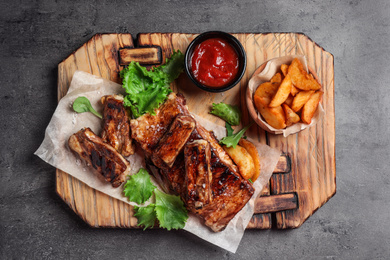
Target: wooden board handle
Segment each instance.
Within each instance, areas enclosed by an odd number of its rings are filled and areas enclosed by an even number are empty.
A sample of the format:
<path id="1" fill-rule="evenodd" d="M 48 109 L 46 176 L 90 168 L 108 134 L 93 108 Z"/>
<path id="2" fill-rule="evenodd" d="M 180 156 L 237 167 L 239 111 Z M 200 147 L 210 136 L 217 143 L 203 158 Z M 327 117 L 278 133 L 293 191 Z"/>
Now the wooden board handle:
<path id="1" fill-rule="evenodd" d="M 255 204 L 255 214 L 268 213 L 281 211 L 286 210 L 296 209 L 298 206 L 298 198 L 296 193 L 289 193 L 285 194 L 282 194 L 266 196 L 262 196 L 256 199 Z"/>
<path id="2" fill-rule="evenodd" d="M 139 62 L 140 64 L 147 65 L 153 65 L 160 64 L 162 61 L 162 56 L 161 47 L 157 46 L 151 46 L 153 47 L 131 48 L 125 48 L 119 49 L 119 62 L 121 66 L 130 64 L 131 61 Z"/>

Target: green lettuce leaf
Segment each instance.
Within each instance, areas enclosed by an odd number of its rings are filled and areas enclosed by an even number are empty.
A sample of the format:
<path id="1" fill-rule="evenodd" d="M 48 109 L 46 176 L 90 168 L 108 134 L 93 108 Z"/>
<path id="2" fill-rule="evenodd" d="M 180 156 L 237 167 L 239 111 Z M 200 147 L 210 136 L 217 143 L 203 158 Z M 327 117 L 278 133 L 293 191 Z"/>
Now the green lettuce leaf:
<path id="1" fill-rule="evenodd" d="M 225 137 L 220 140 L 220 144 L 223 144 L 227 146 L 227 147 L 231 147 L 231 145 L 234 149 L 236 147 L 239 141 L 243 135 L 246 131 L 252 124 L 249 125 L 239 131 L 238 133 L 230 135 Z"/>
<path id="2" fill-rule="evenodd" d="M 182 201 L 179 196 L 169 195 L 171 194 L 166 194 L 156 189 L 155 194 L 156 199 L 155 208 L 156 214 L 160 224 L 160 227 L 165 228 L 168 230 L 175 229 L 183 229 L 188 218 L 187 211 Z"/>
<path id="3" fill-rule="evenodd" d="M 227 122 L 225 122 L 225 126 L 227 131 L 227 136 L 229 136 L 233 135 L 234 130 L 232 129 L 231 125 Z"/>
<path id="4" fill-rule="evenodd" d="M 145 169 L 141 168 L 137 174 L 130 176 L 130 178 L 126 183 L 124 186 L 124 194 L 129 200 L 138 204 L 141 204 L 148 200 L 152 195 L 153 191 L 156 187 L 151 183 L 150 177 L 148 173 Z"/>
<path id="5" fill-rule="evenodd" d="M 164 74 L 166 79 L 166 83 L 169 83 L 175 80 L 183 72 L 184 68 L 184 56 L 179 50 L 176 52 L 174 52 L 169 60 L 167 59 L 165 64 L 159 67 L 155 68 L 155 72 L 161 70 Z"/>
<path id="6" fill-rule="evenodd" d="M 144 207 L 142 207 L 134 206 L 134 216 L 137 218 L 138 222 L 137 226 L 144 226 L 144 230 L 149 227 L 153 228 L 157 217 L 155 211 L 155 204 L 149 204 L 148 206 Z"/>
<path id="7" fill-rule="evenodd" d="M 239 125 L 240 123 L 241 117 L 241 113 L 238 107 L 239 106 L 233 106 L 222 102 L 217 104 L 213 103 L 212 105 L 212 109 L 210 113 L 219 117 L 227 122 L 231 125 Z"/>
<path id="8" fill-rule="evenodd" d="M 122 79 L 122 85 L 127 94 L 124 101 L 124 105 L 130 108 L 135 118 L 136 118 L 146 113 L 154 114 L 154 110 L 160 106 L 165 101 L 167 97 L 172 91 L 170 88 L 170 83 L 178 77 L 184 71 L 184 55 L 179 51 L 173 53 L 170 59 L 167 59 L 166 64 L 158 67 L 154 67 L 152 70 L 148 70 L 137 62 L 132 62 L 120 72 L 120 76 Z"/>

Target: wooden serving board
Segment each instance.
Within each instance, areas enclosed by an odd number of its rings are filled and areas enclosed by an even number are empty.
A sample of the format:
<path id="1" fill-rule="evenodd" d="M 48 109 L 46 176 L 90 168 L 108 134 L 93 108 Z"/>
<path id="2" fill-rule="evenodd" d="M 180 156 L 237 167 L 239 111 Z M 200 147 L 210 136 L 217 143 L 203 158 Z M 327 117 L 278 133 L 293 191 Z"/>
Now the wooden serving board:
<path id="1" fill-rule="evenodd" d="M 241 33 L 233 35 L 240 40 L 246 51 L 247 57 L 246 73 L 239 84 L 227 92 L 214 94 L 202 91 L 193 85 L 184 73 L 172 85 L 173 91 L 183 93 L 186 97 L 189 110 L 218 124 L 224 125 L 223 121 L 208 114 L 211 104 L 221 102 L 239 105 L 243 115 L 242 124 L 246 125 L 252 121 L 246 106 L 246 86 L 254 71 L 267 60 L 286 55 L 301 54 L 307 56 L 308 64 L 318 76 L 324 92 L 322 103 L 326 116 L 314 126 L 287 137 L 267 133 L 255 124 L 247 131 L 247 135 L 282 152 L 280 160 L 268 185 L 256 201 L 255 214 L 247 228 L 265 229 L 274 228 L 281 229 L 298 227 L 336 193 L 335 146 L 334 78 L 333 56 L 303 34 L 289 33 L 275 33 L 259 34 Z M 58 65 L 58 101 L 67 93 L 74 71 L 81 70 L 120 83 L 119 71 L 132 60 L 137 60 L 148 66 L 161 63 L 175 50 L 180 49 L 183 53 L 196 34 L 170 33 L 138 34 L 138 43 L 136 49 L 130 34 L 97 34 Z M 91 188 L 64 172 L 56 170 L 56 192 L 85 222 L 94 227 L 112 227 L 137 228 L 137 221 L 133 214 L 132 206 L 108 196 Z"/>

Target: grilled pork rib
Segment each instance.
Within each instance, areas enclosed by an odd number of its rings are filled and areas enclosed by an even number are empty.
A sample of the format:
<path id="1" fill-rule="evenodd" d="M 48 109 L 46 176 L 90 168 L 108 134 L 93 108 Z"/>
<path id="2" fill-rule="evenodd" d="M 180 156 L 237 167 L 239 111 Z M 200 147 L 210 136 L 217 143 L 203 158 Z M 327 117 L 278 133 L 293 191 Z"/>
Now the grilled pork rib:
<path id="1" fill-rule="evenodd" d="M 184 199 L 185 199 L 187 206 L 192 212 L 197 212 L 204 207 L 202 206 L 209 204 L 212 198 L 211 190 L 212 174 L 210 168 L 211 151 L 209 143 L 205 140 L 195 140 L 195 141 L 187 143 L 184 149 L 185 161 L 185 172 L 186 172 L 184 185 L 185 189 Z"/>
<path id="2" fill-rule="evenodd" d="M 196 123 L 194 119 L 190 116 L 180 114 L 175 117 L 169 129 L 160 140 L 152 155 L 152 160 L 156 166 L 159 166 L 161 160 L 169 167 L 171 167 L 187 141 L 195 127 Z"/>
<path id="3" fill-rule="evenodd" d="M 178 114 L 189 115 L 189 113 L 185 105 L 185 97 L 179 94 L 171 93 L 166 101 L 159 107 L 161 108 L 155 110 L 156 115 L 152 115 L 148 113 L 141 116 L 136 119 L 131 120 L 130 123 L 132 138 L 138 142 L 148 157 L 150 156 L 158 144 L 160 140 L 168 129 L 174 119 Z"/>
<path id="4" fill-rule="evenodd" d="M 237 168 L 228 155 L 219 144 L 213 133 L 206 130 L 198 122 L 187 141 L 188 142 L 193 142 L 199 139 L 198 144 L 204 144 L 205 140 L 209 145 L 210 149 L 209 164 L 206 156 L 201 163 L 204 167 L 209 167 L 212 175 L 207 184 L 203 181 L 197 180 L 204 184 L 206 189 L 210 186 L 211 196 L 208 200 L 207 191 L 202 191 L 198 186 L 195 191 L 195 186 L 189 188 L 188 184 L 192 184 L 196 183 L 196 179 L 205 173 L 200 172 L 194 173 L 188 163 L 188 172 L 184 166 L 190 153 L 179 152 L 171 168 L 164 163 L 154 163 L 158 170 L 153 172 L 157 179 L 163 181 L 162 186 L 168 188 L 173 194 L 180 195 L 189 210 L 204 219 L 206 225 L 216 232 L 223 230 L 234 216 L 243 208 L 252 196 L 254 192 L 253 186 L 241 176 Z M 185 100 L 183 95 L 171 93 L 165 103 L 160 106 L 156 111 L 156 115 L 146 114 L 130 122 L 133 139 L 138 142 L 144 151 L 148 161 L 152 161 L 153 153 L 157 147 L 160 140 L 168 130 L 176 116 L 180 114 L 189 115 L 188 109 L 185 105 Z M 191 197 L 187 194 L 194 192 L 199 194 Z M 196 177 L 192 178 L 195 173 Z"/>
<path id="5" fill-rule="evenodd" d="M 121 154 L 126 157 L 130 155 L 134 154 L 135 148 L 130 137 L 130 131 L 129 118 L 127 112 L 124 107 L 123 102 L 123 96 L 114 95 L 112 96 L 103 96 L 101 99 L 102 104 L 104 105 L 103 116 L 103 124 L 102 139 L 116 149 Z"/>
<path id="6" fill-rule="evenodd" d="M 125 181 L 125 177 L 128 173 L 130 169 L 130 163 L 111 146 L 103 141 L 99 136 L 95 135 L 90 128 L 85 128 L 69 137 L 68 144 L 70 149 L 77 153 L 80 157 L 88 163 L 99 173 L 104 177 L 107 182 L 111 182 L 113 187 L 118 187 Z"/>
<path id="7" fill-rule="evenodd" d="M 252 184 L 242 177 L 238 170 L 237 166 L 233 164 L 231 159 L 219 144 L 213 133 L 206 130 L 198 123 L 189 140 L 195 140 L 204 139 L 211 145 L 211 154 L 210 167 L 212 174 L 211 190 L 212 192 L 212 201 L 201 209 L 196 211 L 199 216 L 205 220 L 205 225 L 209 227 L 216 232 L 223 230 L 234 216 L 243 208 L 253 195 L 254 191 Z"/>

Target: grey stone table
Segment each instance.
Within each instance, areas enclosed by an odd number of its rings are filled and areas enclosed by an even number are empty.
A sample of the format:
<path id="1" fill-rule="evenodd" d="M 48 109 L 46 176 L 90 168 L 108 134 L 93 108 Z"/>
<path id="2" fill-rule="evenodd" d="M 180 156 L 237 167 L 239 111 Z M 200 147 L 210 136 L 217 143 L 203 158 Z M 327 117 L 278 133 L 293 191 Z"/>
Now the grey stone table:
<path id="1" fill-rule="evenodd" d="M 76 259 L 80 258 L 105 259 L 284 259 L 390 259 L 390 177 L 389 173 L 390 143 L 390 4 L 389 0 L 371 1 L 298 1 L 192 1 L 57 1 L 0 1 L 0 101 L 1 114 L 0 127 L 2 135 L 0 149 L 0 259 Z M 134 35 L 141 32 L 201 32 L 209 30 L 219 30 L 233 32 L 302 32 L 335 56 L 336 155 L 337 183 L 337 194 L 296 230 L 247 230 L 235 255 L 209 244 L 183 231 L 99 229 L 89 228 L 55 193 L 55 169 L 32 154 L 44 138 L 44 131 L 56 107 L 57 64 L 96 33 L 110 32 L 119 33 L 128 32 Z"/>

